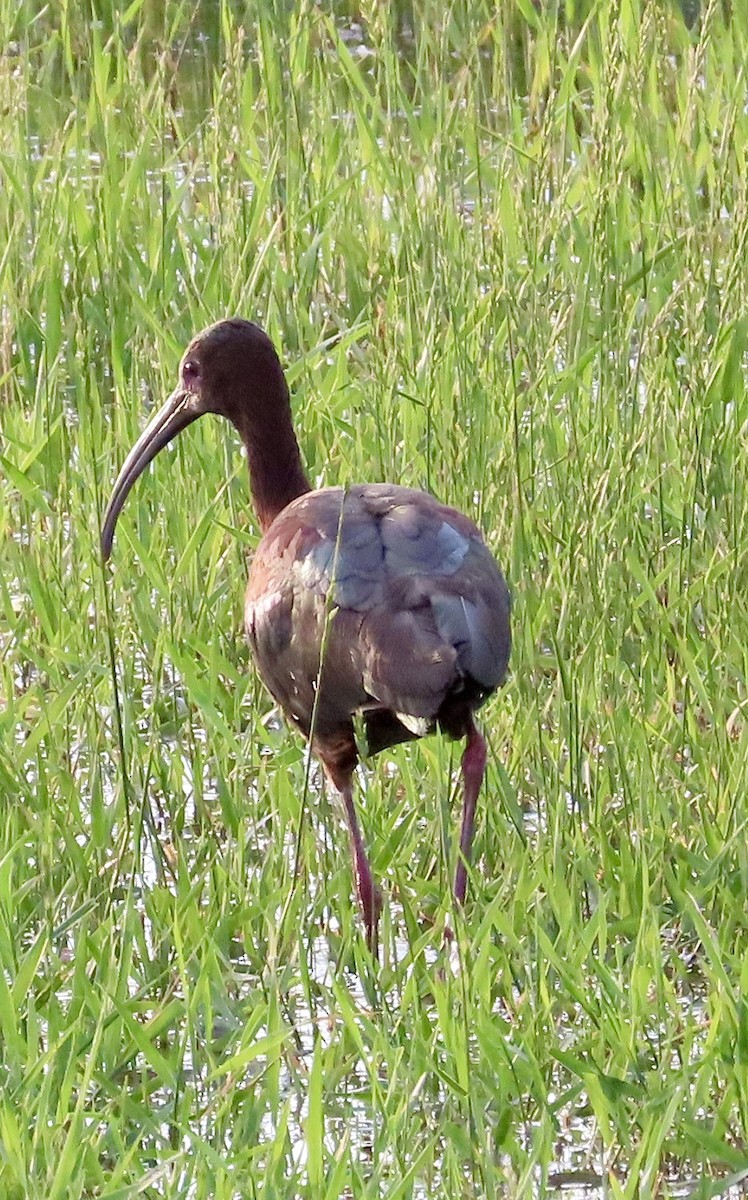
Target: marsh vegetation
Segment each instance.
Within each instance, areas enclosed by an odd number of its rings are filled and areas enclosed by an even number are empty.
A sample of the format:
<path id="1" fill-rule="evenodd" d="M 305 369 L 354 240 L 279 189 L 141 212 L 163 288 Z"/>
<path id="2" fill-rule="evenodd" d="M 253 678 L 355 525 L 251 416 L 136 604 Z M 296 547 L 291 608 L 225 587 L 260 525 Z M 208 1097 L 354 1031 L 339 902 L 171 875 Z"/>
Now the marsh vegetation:
<path id="1" fill-rule="evenodd" d="M 655 0 L 364 5 L 92 0 L 91 6 L 0 3 L 0 1192 L 11 1200 L 272 1197 L 638 1196 L 737 1193 L 748 1174 L 748 727 L 748 394 L 746 387 L 748 196 L 748 16 L 743 5 L 704 0 L 689 29 L 677 5 Z M 309 476 L 324 484 L 384 479 L 427 488 L 475 518 L 508 574 L 515 602 L 511 680 L 482 712 L 491 747 L 467 907 L 451 956 L 441 948 L 453 863 L 455 748 L 437 739 L 387 754 L 369 774 L 360 809 L 375 872 L 385 885 L 381 968 L 373 970 L 360 930 L 342 824 L 251 669 L 241 627 L 246 558 L 259 538 L 247 502 L 246 469 L 230 427 L 202 421 L 140 481 L 119 524 L 115 567 L 103 568 L 98 543 L 101 510 L 126 450 L 173 384 L 181 350 L 195 330 L 230 312 L 260 320 L 282 351 Z"/>

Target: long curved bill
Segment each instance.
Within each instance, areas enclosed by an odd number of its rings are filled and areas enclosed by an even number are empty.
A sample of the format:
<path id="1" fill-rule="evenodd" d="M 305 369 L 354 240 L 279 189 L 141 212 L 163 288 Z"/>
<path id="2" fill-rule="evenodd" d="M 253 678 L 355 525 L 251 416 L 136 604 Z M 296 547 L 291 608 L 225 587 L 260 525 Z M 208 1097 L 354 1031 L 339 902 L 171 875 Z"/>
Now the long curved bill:
<path id="1" fill-rule="evenodd" d="M 195 396 L 181 388 L 177 388 L 147 426 L 129 453 L 118 476 L 106 510 L 101 535 L 101 545 L 104 562 L 108 560 L 112 547 L 115 525 L 130 490 L 136 480 L 156 455 L 179 433 L 201 415 L 200 409 L 195 407 Z"/>

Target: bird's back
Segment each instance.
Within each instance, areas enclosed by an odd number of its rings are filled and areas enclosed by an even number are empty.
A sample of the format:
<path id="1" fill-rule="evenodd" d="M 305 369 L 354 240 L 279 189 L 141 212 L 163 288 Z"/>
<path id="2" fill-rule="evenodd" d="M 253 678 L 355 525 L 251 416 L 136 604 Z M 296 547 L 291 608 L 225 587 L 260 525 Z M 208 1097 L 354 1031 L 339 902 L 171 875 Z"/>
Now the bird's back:
<path id="1" fill-rule="evenodd" d="M 468 518 L 423 492 L 382 483 L 308 492 L 286 507 L 267 530 L 254 556 L 248 583 L 245 614 L 248 636 L 260 671 L 272 695 L 305 733 L 309 732 L 323 643 L 324 659 L 316 728 L 321 735 L 349 725 L 352 714 L 362 710 L 369 718 L 374 749 L 427 732 L 437 722 L 458 737 L 462 732 L 460 710 L 472 710 L 503 681 L 510 650 L 509 595 L 502 576 L 478 529 Z"/>

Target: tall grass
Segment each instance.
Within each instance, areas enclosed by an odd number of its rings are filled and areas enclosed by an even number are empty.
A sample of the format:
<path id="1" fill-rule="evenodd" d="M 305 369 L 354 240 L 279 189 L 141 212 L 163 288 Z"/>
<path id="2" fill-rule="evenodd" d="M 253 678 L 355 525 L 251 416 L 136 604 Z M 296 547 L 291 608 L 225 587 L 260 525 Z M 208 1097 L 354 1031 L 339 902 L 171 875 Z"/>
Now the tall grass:
<path id="1" fill-rule="evenodd" d="M 0 0 L 0 535 L 0 1190 L 7 1197 L 412 1197 L 594 1195 L 720 1194 L 748 1178 L 747 509 L 747 16 L 740 4 L 704 2 L 693 28 L 666 2 L 365 5 L 135 3 L 49 6 Z M 292 878 L 305 772 L 302 744 L 278 722 L 249 663 L 240 625 L 245 561 L 257 537 L 233 432 L 203 421 L 137 485 L 119 525 L 113 570 L 103 570 L 97 545 L 101 510 L 124 453 L 173 380 L 181 348 L 196 328 L 234 311 L 261 320 L 279 346 L 294 389 L 297 425 L 312 479 L 328 483 L 384 478 L 426 487 L 475 516 L 507 571 L 515 599 L 512 680 L 484 711 L 491 749 L 468 906 L 452 963 L 441 948 L 454 835 L 454 749 L 435 738 L 376 762 L 361 800 L 363 825 L 386 896 L 384 963 L 375 972 L 363 947 L 342 823 L 317 787 L 301 834 L 302 877 Z"/>

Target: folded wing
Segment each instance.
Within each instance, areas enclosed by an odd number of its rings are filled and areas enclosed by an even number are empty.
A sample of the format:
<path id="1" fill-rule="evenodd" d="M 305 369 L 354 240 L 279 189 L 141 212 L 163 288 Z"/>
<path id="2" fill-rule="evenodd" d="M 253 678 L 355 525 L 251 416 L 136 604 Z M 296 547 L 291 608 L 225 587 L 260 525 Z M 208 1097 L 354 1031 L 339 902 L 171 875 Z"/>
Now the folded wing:
<path id="1" fill-rule="evenodd" d="M 392 732 L 381 744 L 428 732 L 449 697 L 467 689 L 473 707 L 503 682 L 510 650 L 508 590 L 493 558 L 473 522 L 422 492 L 388 485 L 363 485 L 347 490 L 332 488 L 303 495 L 280 514 L 261 542 L 252 565 L 247 593 L 246 618 L 248 636 L 261 671 L 278 703 L 305 732 L 309 732 L 323 645 L 324 661 L 316 727 L 323 733 L 349 721 L 355 712 L 369 713 L 373 729 Z"/>

